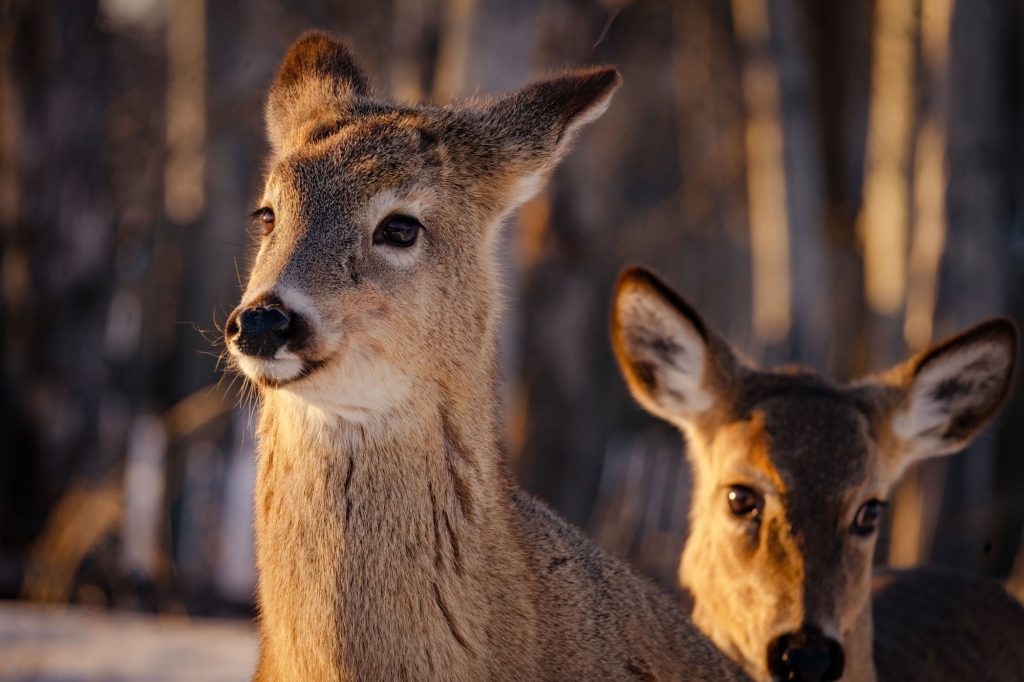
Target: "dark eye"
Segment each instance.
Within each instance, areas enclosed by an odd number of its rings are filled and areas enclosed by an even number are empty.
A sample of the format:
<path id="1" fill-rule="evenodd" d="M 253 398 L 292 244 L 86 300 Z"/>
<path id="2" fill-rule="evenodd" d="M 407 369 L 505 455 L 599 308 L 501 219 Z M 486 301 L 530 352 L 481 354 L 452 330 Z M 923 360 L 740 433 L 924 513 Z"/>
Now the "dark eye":
<path id="1" fill-rule="evenodd" d="M 881 518 L 885 503 L 879 500 L 869 500 L 862 505 L 858 510 L 855 516 L 851 529 L 854 534 L 864 537 L 870 535 L 876 531 Z"/>
<path id="2" fill-rule="evenodd" d="M 729 489 L 727 495 L 728 506 L 731 513 L 735 516 L 740 517 L 755 518 L 763 507 L 763 500 L 757 492 L 747 486 L 741 485 L 732 485 Z"/>
<path id="3" fill-rule="evenodd" d="M 263 207 L 255 211 L 251 216 L 254 221 L 262 231 L 263 236 L 269 235 L 273 231 L 275 224 L 275 215 L 272 209 L 268 207 Z"/>
<path id="4" fill-rule="evenodd" d="M 403 248 L 412 246 L 416 241 L 420 231 L 424 228 L 419 221 L 412 217 L 401 215 L 392 215 L 382 221 L 375 230 L 373 237 L 373 244 L 383 244 Z"/>

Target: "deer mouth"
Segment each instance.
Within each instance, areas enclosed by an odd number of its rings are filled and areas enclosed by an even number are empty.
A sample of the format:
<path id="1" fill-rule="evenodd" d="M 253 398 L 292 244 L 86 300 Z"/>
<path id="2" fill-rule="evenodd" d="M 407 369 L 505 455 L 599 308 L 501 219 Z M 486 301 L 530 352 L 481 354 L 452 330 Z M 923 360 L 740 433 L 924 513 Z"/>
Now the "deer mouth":
<path id="1" fill-rule="evenodd" d="M 246 378 L 260 386 L 268 388 L 279 388 L 306 378 L 322 366 L 325 362 L 303 359 L 297 354 L 284 348 L 280 349 L 271 357 L 263 357 L 245 353 L 232 343 L 231 352 L 236 364 Z"/>
<path id="2" fill-rule="evenodd" d="M 332 375 L 350 354 L 351 339 L 343 339 L 340 347 L 330 348 L 321 338 L 315 344 L 311 336 L 300 344 L 289 341 L 268 356 L 250 353 L 234 342 L 229 342 L 228 347 L 237 368 L 251 381 L 261 387 L 277 389 L 287 387 L 304 394 L 316 394 L 323 390 L 322 382 L 331 380 Z"/>
<path id="3" fill-rule="evenodd" d="M 278 388 L 301 381 L 311 375 L 326 364 L 326 360 L 304 357 L 303 349 L 292 349 L 292 343 L 287 342 L 276 347 L 257 344 L 237 336 L 228 340 L 227 345 L 235 365 L 248 380 L 261 387 L 268 388 Z"/>

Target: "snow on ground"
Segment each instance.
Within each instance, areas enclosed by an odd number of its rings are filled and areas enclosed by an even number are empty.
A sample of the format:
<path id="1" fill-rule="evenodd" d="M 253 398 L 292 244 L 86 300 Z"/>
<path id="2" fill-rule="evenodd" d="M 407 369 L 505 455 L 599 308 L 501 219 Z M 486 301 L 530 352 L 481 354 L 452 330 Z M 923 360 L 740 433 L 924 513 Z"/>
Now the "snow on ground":
<path id="1" fill-rule="evenodd" d="M 257 637 L 251 623 L 235 621 L 105 612 L 66 607 L 49 607 L 12 602 L 0 602 L 0 679 L 4 682 L 83 682 L 87 681 L 122 682 L 165 682 L 187 680 L 191 682 L 222 682 L 250 680 L 257 660 Z"/>

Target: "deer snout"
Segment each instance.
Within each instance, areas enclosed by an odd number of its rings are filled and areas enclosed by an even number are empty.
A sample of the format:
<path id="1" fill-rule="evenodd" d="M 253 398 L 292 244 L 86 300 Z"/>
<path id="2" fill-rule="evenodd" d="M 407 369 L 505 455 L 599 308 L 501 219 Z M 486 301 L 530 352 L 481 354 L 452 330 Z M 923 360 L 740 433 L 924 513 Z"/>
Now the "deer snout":
<path id="1" fill-rule="evenodd" d="M 225 327 L 225 336 L 229 344 L 233 342 L 237 350 L 245 355 L 261 358 L 273 358 L 279 349 L 287 343 L 293 332 L 292 315 L 277 301 L 265 301 L 258 304 L 236 309 L 229 318 Z"/>
<path id="2" fill-rule="evenodd" d="M 826 682 L 840 679 L 844 669 L 844 653 L 840 644 L 833 639 L 824 635 L 820 628 L 813 625 L 806 625 L 798 631 L 784 634 L 776 638 L 769 643 L 767 651 L 768 668 L 774 679 L 801 682 Z"/>

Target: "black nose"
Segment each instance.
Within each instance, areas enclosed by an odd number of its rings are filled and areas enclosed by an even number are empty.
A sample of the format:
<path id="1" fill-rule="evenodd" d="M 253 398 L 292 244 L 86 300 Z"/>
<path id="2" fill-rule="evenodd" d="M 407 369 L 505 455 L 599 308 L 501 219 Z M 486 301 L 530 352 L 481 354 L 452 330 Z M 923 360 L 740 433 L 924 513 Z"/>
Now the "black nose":
<path id="1" fill-rule="evenodd" d="M 839 643 L 823 634 L 819 627 L 806 625 L 798 631 L 785 634 L 773 640 L 768 646 L 767 657 L 769 671 L 775 679 L 803 682 L 825 682 L 837 680 L 842 676 L 844 668 L 844 653 Z"/>
<path id="2" fill-rule="evenodd" d="M 229 342 L 233 341 L 238 350 L 244 354 L 255 357 L 270 358 L 288 341 L 291 330 L 291 318 L 282 307 L 276 304 L 263 304 L 237 310 L 231 315 L 225 328 L 225 333 Z"/>

